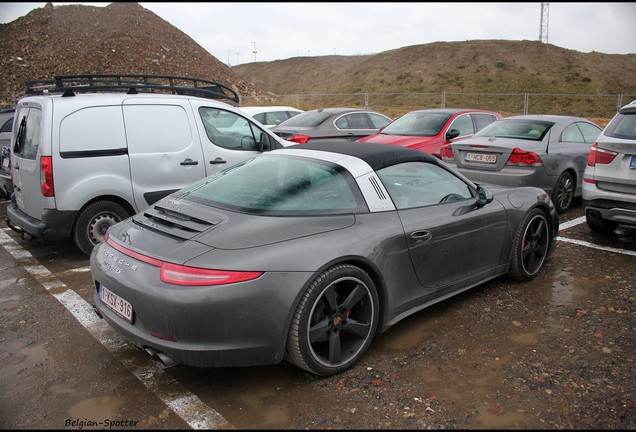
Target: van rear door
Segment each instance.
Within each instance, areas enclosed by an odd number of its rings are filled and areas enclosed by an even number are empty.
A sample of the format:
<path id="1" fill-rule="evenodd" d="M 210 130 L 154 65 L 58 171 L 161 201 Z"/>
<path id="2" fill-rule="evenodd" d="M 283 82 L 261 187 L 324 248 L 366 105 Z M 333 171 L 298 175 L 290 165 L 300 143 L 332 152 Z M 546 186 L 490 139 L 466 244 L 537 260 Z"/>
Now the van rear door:
<path id="1" fill-rule="evenodd" d="M 17 207 L 29 216 L 40 220 L 45 208 L 55 208 L 55 200 L 53 196 L 43 196 L 41 182 L 46 181 L 52 182 L 52 179 L 43 178 L 40 171 L 42 158 L 43 140 L 41 124 L 43 120 L 41 105 L 31 102 L 27 104 L 18 104 L 16 111 L 17 122 L 12 134 L 11 151 L 11 167 L 13 174 L 14 191 Z M 51 156 L 47 155 L 49 163 Z"/>

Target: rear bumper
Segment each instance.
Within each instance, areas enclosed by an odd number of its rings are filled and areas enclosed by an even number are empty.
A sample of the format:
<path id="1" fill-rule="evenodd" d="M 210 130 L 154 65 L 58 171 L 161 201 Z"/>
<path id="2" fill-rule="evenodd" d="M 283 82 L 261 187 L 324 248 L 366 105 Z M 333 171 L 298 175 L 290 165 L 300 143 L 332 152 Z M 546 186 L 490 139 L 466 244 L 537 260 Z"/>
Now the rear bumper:
<path id="1" fill-rule="evenodd" d="M 586 214 L 590 213 L 594 217 L 599 217 L 603 219 L 636 226 L 636 203 L 623 202 L 605 199 L 596 199 L 592 200 L 583 200 L 582 203 Z"/>
<path id="2" fill-rule="evenodd" d="M 44 210 L 41 220 L 36 219 L 23 212 L 16 204 L 14 195 L 12 195 L 11 203 L 7 208 L 7 225 L 15 231 L 21 234 L 29 234 L 30 236 L 46 240 L 58 241 L 59 240 L 68 240 L 71 235 L 73 224 L 78 211 L 60 211 L 48 209 Z"/>

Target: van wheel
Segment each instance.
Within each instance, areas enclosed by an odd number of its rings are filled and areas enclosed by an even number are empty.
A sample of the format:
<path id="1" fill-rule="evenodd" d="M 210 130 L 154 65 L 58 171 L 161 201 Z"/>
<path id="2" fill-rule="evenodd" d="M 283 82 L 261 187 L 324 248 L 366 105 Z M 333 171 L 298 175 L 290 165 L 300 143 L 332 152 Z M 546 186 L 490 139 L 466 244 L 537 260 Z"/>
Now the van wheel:
<path id="1" fill-rule="evenodd" d="M 129 216 L 129 214 L 124 207 L 119 204 L 108 201 L 98 201 L 90 204 L 81 210 L 77 218 L 73 231 L 74 240 L 81 251 L 88 255 L 90 255 L 95 245 L 102 241 L 104 235 L 108 229 L 110 227 Z"/>

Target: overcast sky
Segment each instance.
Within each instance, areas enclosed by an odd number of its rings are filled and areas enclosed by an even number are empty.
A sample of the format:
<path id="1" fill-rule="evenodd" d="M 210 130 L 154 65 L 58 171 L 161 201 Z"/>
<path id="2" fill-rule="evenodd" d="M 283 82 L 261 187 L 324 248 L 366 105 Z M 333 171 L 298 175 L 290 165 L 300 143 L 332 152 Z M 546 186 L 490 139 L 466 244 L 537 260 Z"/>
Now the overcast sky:
<path id="1" fill-rule="evenodd" d="M 156 3 L 139 2 L 143 6 L 185 33 L 219 60 L 231 66 L 248 62 L 281 60 L 299 56 L 349 55 L 372 54 L 408 46 L 432 43 L 474 40 L 540 40 L 542 18 L 541 3 L 368 3 L 364 2 L 334 3 L 313 2 L 305 3 L 251 3 L 247 2 L 225 3 Z M 553 45 L 586 53 L 594 51 L 610 54 L 623 54 L 636 53 L 636 3 L 566 3 L 548 3 L 547 42 Z M 16 3 L 0 2 L 0 23 L 7 23 L 26 15 L 31 9 L 43 7 L 46 3 Z M 73 3 L 98 6 L 109 3 Z M 71 4 L 54 2 L 55 6 Z"/>

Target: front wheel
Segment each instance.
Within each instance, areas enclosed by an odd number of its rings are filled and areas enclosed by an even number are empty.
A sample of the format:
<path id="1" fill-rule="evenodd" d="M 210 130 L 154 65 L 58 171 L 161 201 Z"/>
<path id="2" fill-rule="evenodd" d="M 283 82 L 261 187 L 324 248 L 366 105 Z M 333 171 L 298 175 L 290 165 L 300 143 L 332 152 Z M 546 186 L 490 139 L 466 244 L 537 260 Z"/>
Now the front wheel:
<path id="1" fill-rule="evenodd" d="M 522 281 L 526 281 L 535 277 L 541 268 L 548 254 L 550 243 L 550 231 L 548 222 L 544 213 L 539 209 L 535 208 L 527 214 L 517 231 L 513 242 L 511 262 L 508 275 L 514 279 Z"/>
<path id="2" fill-rule="evenodd" d="M 73 237 L 75 242 L 79 249 L 87 255 L 90 255 L 95 245 L 101 241 L 108 228 L 113 225 L 129 216 L 125 208 L 119 204 L 109 201 L 97 201 L 90 204 L 81 210 L 77 218 L 73 231 Z"/>
<path id="3" fill-rule="evenodd" d="M 285 358 L 292 364 L 320 376 L 330 376 L 345 371 L 354 365 L 366 351 L 374 337 L 377 327 L 379 310 L 378 297 L 375 285 L 369 275 L 358 267 L 347 265 L 337 265 L 325 271 L 315 279 L 304 294 L 294 315 L 288 336 Z"/>

